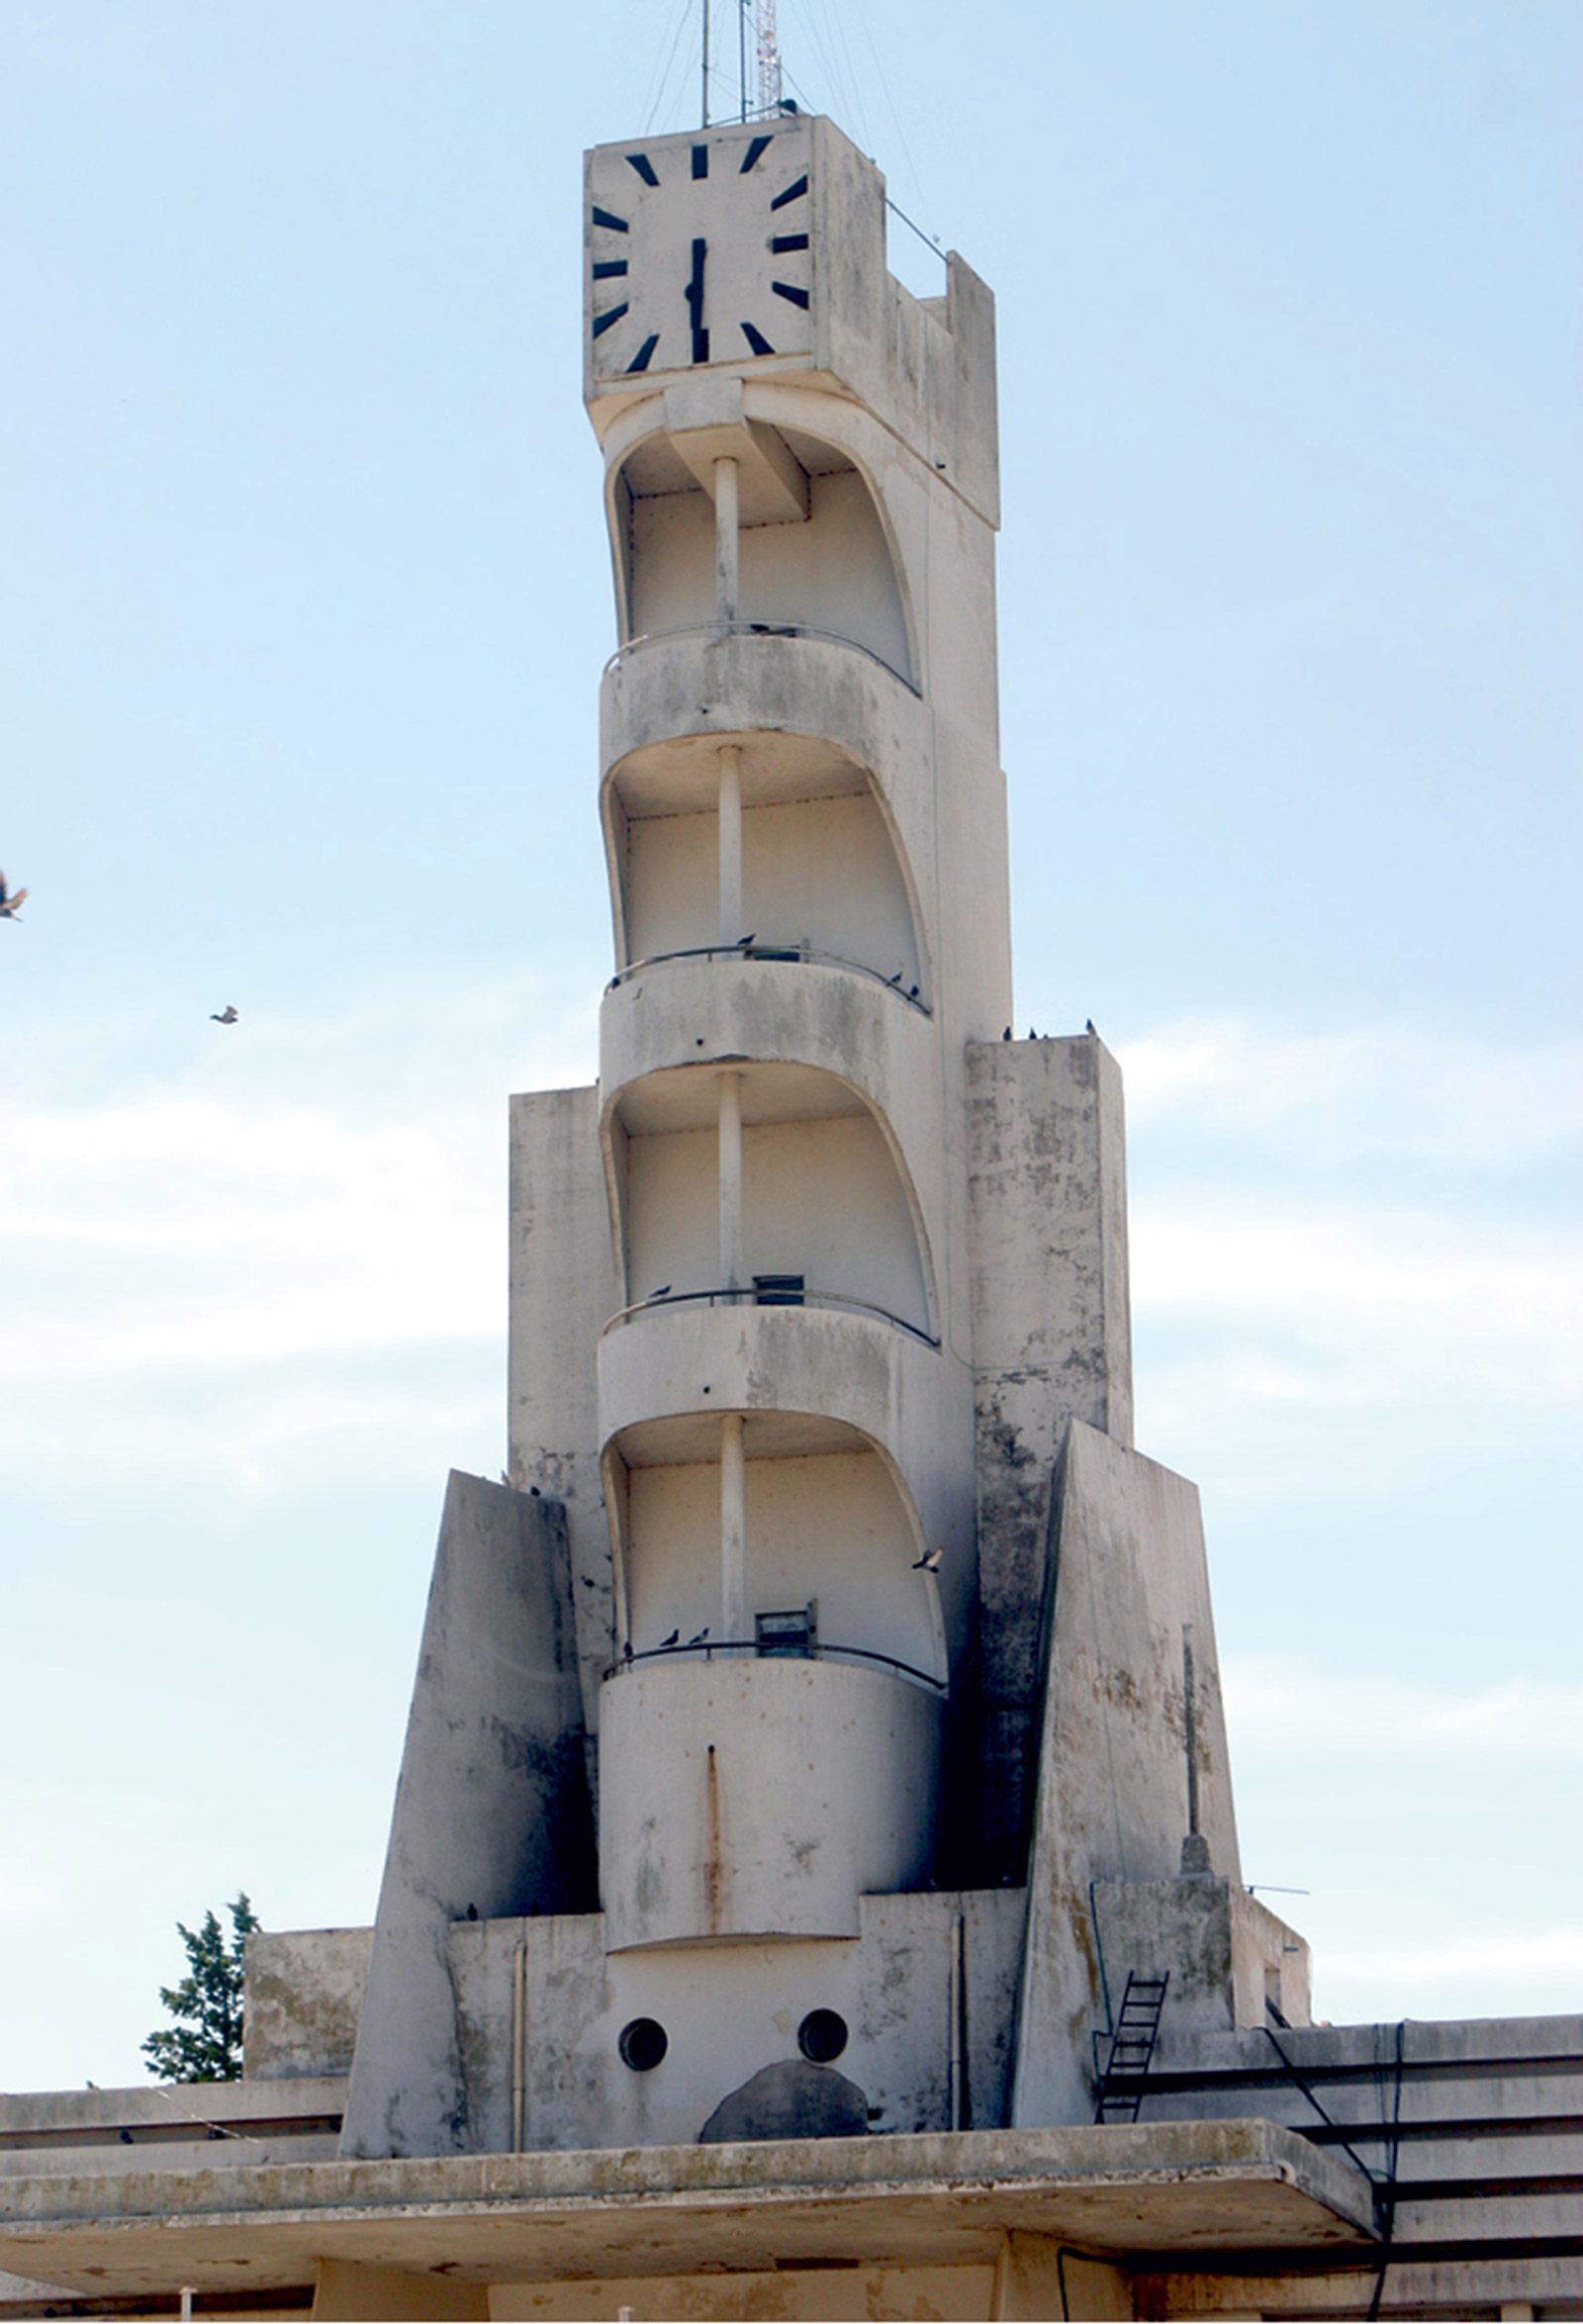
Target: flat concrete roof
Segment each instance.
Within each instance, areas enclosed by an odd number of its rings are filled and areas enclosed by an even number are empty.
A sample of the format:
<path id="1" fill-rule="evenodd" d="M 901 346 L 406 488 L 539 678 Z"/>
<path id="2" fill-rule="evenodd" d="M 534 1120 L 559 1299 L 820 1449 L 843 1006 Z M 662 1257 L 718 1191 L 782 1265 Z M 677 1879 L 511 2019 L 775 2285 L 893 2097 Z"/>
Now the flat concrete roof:
<path id="1" fill-rule="evenodd" d="M 451 2279 L 511 2281 L 764 2269 L 833 2259 L 961 2265 L 991 2261 L 1006 2229 L 1052 2235 L 1094 2254 L 1357 2249 L 1374 2241 L 1368 2183 L 1350 2162 L 1263 2119 L 948 2133 L 944 2134 L 70 2175 L 8 2180 L 0 2231 L 0 2267 L 101 2295 L 158 2290 L 179 2283 L 237 2290 L 311 2282 L 319 2258 L 443 2271 Z"/>

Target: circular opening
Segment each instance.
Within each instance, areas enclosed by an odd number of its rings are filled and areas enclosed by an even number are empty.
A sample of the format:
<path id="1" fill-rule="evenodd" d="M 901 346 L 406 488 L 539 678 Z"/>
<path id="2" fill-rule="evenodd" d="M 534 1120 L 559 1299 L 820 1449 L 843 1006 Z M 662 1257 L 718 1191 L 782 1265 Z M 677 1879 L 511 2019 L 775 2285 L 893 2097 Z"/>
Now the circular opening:
<path id="1" fill-rule="evenodd" d="M 643 2073 L 652 2070 L 661 2063 L 668 2051 L 668 2037 L 661 2023 L 649 2017 L 636 2017 L 623 2028 L 618 2038 L 618 2048 L 621 2059 L 632 2070 Z"/>
<path id="2" fill-rule="evenodd" d="M 802 2020 L 797 2033 L 798 2046 L 803 2056 L 811 2062 L 822 2064 L 831 2063 L 841 2055 L 847 2045 L 849 2034 L 848 2026 L 839 2013 L 827 2008 L 818 2008 L 809 2012 Z"/>

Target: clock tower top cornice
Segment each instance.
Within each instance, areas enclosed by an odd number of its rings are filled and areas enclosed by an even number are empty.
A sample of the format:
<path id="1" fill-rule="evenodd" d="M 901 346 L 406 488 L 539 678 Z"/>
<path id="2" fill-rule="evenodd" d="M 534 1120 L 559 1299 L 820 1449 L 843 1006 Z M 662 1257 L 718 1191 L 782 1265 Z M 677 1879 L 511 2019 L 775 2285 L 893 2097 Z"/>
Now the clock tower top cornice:
<path id="1" fill-rule="evenodd" d="M 598 146 L 585 155 L 585 400 L 601 442 L 634 406 L 699 379 L 759 381 L 830 391 L 856 399 L 992 525 L 999 522 L 993 294 L 954 251 L 947 256 L 945 295 L 919 301 L 885 266 L 885 181 L 876 166 L 825 116 L 784 116 Z"/>

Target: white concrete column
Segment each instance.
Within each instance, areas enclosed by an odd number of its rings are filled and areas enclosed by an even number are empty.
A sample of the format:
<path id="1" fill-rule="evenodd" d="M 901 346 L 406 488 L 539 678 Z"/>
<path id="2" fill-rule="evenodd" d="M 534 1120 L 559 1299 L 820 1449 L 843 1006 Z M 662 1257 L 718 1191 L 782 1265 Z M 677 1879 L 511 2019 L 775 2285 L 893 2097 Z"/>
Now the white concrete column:
<path id="1" fill-rule="evenodd" d="M 743 1288 L 743 1185 L 741 1096 L 741 1074 L 728 1069 L 720 1074 L 718 1121 L 718 1163 L 720 1283 L 728 1289 Z"/>
<path id="2" fill-rule="evenodd" d="M 716 614 L 720 623 L 733 622 L 738 618 L 740 591 L 739 476 L 737 460 L 719 457 L 713 464 L 716 528 Z"/>
<path id="3" fill-rule="evenodd" d="M 743 889 L 741 749 L 730 744 L 719 751 L 718 817 L 718 861 L 719 942 L 722 947 L 735 946 L 745 932 L 743 921 Z"/>
<path id="4" fill-rule="evenodd" d="M 740 1640 L 747 1636 L 745 1554 L 745 1474 L 742 1417 L 734 1413 L 721 1416 L 720 1500 L 722 1617 L 722 1634 L 727 1641 Z"/>

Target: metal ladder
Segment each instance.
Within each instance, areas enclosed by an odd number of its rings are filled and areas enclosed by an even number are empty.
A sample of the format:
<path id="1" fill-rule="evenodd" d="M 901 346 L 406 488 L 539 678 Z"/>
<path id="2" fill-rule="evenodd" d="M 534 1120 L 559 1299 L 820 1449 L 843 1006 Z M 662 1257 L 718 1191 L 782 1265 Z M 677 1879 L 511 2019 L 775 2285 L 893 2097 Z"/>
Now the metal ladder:
<path id="1" fill-rule="evenodd" d="M 1169 1980 L 1169 1973 L 1154 1979 L 1130 1972 L 1111 2037 L 1109 2052 L 1100 2080 L 1094 2119 L 1097 2123 L 1137 2121 Z"/>

